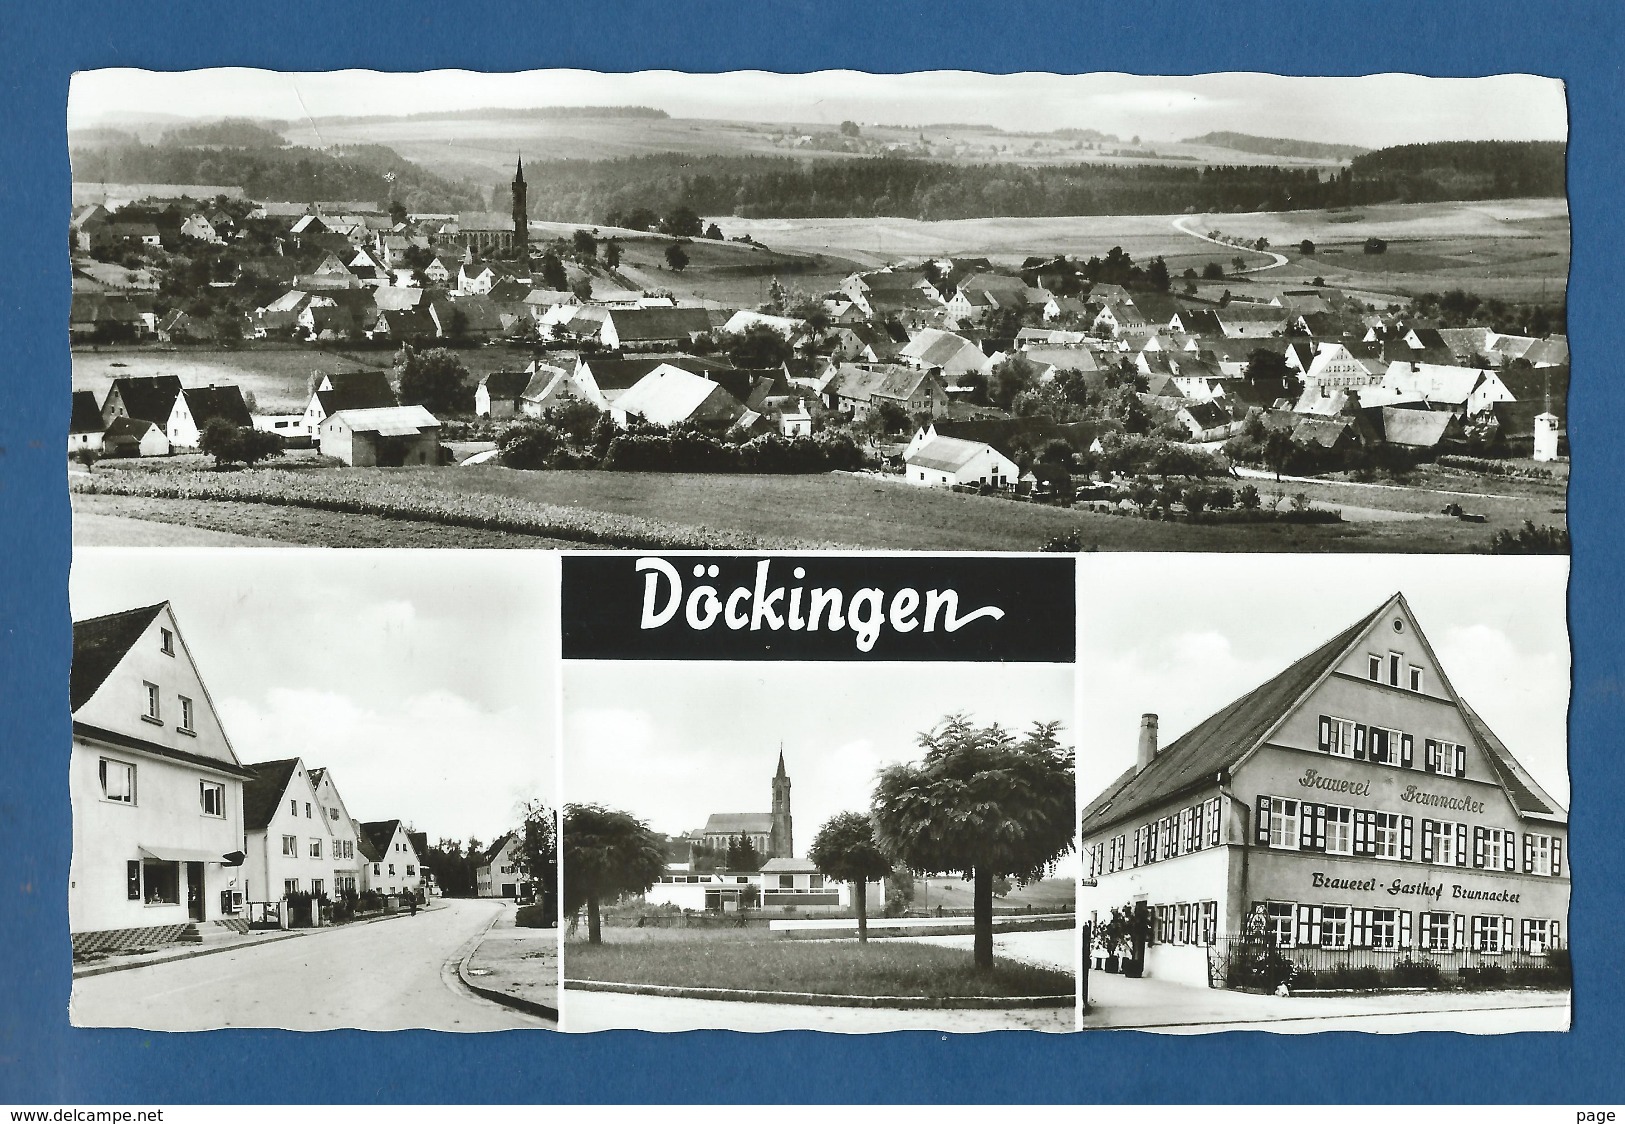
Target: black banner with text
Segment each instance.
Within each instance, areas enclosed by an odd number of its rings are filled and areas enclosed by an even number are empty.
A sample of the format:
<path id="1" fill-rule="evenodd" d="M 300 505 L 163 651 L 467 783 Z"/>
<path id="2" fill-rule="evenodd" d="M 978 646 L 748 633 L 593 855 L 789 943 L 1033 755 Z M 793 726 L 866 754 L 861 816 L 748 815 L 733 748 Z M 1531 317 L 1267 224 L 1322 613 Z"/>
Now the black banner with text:
<path id="1" fill-rule="evenodd" d="M 562 654 L 565 659 L 869 660 L 1070 663 L 1075 655 L 1075 566 L 1072 557 L 648 555 L 566 555 L 562 560 Z"/>

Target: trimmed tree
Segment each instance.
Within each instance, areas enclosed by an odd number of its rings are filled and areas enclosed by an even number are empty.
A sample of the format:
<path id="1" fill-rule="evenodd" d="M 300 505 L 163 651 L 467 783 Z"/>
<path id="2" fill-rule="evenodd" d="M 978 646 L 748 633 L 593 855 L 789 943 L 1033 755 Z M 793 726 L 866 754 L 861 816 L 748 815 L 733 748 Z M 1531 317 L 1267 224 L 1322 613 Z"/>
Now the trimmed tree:
<path id="1" fill-rule="evenodd" d="M 522 806 L 523 817 L 521 847 L 521 870 L 535 886 L 536 898 L 550 927 L 557 925 L 558 917 L 557 882 L 558 858 L 558 822 L 556 810 L 538 800 L 530 800 Z"/>
<path id="2" fill-rule="evenodd" d="M 892 873 L 892 862 L 875 841 L 873 826 L 868 816 L 855 812 L 843 812 L 832 817 L 819 830 L 808 852 L 808 857 L 825 876 L 852 885 L 854 889 L 853 899 L 858 923 L 858 938 L 861 944 L 867 941 L 867 883 L 887 879 Z"/>
<path id="3" fill-rule="evenodd" d="M 890 766 L 879 774 L 871 808 L 877 843 L 887 853 L 919 874 L 958 874 L 973 883 L 974 957 L 978 969 L 993 967 L 992 909 L 994 880 L 1002 875 L 1023 886 L 1053 872 L 1055 862 L 1076 847 L 1075 755 L 1056 740 L 1059 722 L 1037 723 L 1020 739 L 996 724 L 980 728 L 958 713 L 918 737 L 925 752 L 921 761 Z"/>
<path id="4" fill-rule="evenodd" d="M 566 804 L 563 822 L 564 910 L 572 915 L 585 906 L 588 912 L 588 935 L 590 944 L 601 944 L 601 905 L 606 899 L 612 902 L 624 894 L 643 893 L 652 887 L 665 869 L 666 856 L 662 838 L 629 813 L 593 804 Z"/>

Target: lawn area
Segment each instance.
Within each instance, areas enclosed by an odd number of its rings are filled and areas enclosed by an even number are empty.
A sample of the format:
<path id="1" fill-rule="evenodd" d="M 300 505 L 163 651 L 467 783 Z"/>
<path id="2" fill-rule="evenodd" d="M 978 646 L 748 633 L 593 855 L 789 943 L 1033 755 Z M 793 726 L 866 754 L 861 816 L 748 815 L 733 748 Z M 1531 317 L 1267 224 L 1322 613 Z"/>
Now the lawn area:
<path id="1" fill-rule="evenodd" d="M 316 509 L 374 519 L 380 545 L 482 545 L 462 529 L 533 536 L 528 546 L 591 545 L 643 549 L 845 546 L 874 549 L 1036 551 L 1050 538 L 1077 530 L 1085 547 L 1105 550 L 1423 552 L 1482 552 L 1497 529 L 1565 523 L 1563 484 L 1426 470 L 1412 489 L 1370 488 L 1334 482 L 1283 483 L 1283 493 L 1306 492 L 1317 506 L 1363 508 L 1362 518 L 1337 524 L 1191 524 L 1044 506 L 909 486 L 898 478 L 839 473 L 819 475 L 724 475 L 512 470 L 495 466 L 401 469 L 278 467 L 225 473 L 158 460 L 137 465 L 108 463 L 74 479 L 74 490 L 154 499 L 151 518 L 298 542 L 309 541 L 301 519 L 291 523 L 287 508 Z M 1438 513 L 1450 501 L 1488 518 L 1485 524 L 1466 523 Z M 242 505 L 226 526 L 221 506 Z M 1484 493 L 1482 498 L 1451 498 L 1449 491 Z M 1269 495 L 1277 485 L 1259 480 L 1259 492 Z M 1385 510 L 1408 517 L 1381 518 Z"/>
<path id="2" fill-rule="evenodd" d="M 1029 908 L 1043 912 L 1068 911 L 1074 908 L 1076 900 L 1076 879 L 1057 875 L 1023 887 L 1013 887 L 1008 895 L 994 898 L 994 910 Z M 952 877 L 933 877 L 928 879 L 917 878 L 913 907 L 930 913 L 940 906 L 946 910 L 970 910 L 973 905 L 972 882 Z"/>
<path id="3" fill-rule="evenodd" d="M 842 995 L 887 996 L 922 998 L 1074 995 L 1076 979 L 1068 973 L 1013 961 L 998 961 L 991 972 L 977 972 L 970 951 L 898 941 L 876 941 L 864 945 L 852 940 L 820 941 L 786 940 L 759 930 L 684 932 L 607 928 L 602 946 L 574 940 L 565 945 L 566 979 Z"/>

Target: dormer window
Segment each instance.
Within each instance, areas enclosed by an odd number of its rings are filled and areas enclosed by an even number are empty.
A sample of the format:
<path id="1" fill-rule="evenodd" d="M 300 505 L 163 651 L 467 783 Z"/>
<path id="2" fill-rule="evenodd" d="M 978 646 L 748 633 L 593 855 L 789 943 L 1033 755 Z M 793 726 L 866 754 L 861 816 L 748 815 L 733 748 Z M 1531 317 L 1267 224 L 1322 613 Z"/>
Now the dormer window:
<path id="1" fill-rule="evenodd" d="M 174 656 L 174 635 L 171 629 L 163 628 L 160 630 L 161 636 L 161 650 L 165 655 Z"/>

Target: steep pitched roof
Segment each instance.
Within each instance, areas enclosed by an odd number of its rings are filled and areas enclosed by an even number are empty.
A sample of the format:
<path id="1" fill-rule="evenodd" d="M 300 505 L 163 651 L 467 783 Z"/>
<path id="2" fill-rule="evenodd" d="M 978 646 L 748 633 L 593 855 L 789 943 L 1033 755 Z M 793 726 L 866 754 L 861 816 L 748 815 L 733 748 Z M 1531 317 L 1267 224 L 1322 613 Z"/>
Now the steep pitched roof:
<path id="1" fill-rule="evenodd" d="M 374 821 L 360 824 L 361 834 L 371 845 L 375 855 L 385 854 L 400 822 L 397 818 L 384 821 Z"/>
<path id="2" fill-rule="evenodd" d="M 176 398 L 182 390 L 180 379 L 172 374 L 158 376 L 122 377 L 114 379 L 109 392 L 117 391 L 126 413 L 130 417 L 152 422 L 162 427 L 166 426 Z"/>
<path id="3" fill-rule="evenodd" d="M 1187 791 L 1212 782 L 1219 770 L 1230 769 L 1249 752 L 1343 656 L 1372 623 L 1400 599 L 1397 592 L 1380 606 L 1260 686 L 1229 704 L 1159 751 L 1145 769 L 1129 768 L 1083 810 L 1082 823 L 1086 834 L 1146 810 Z"/>
<path id="4" fill-rule="evenodd" d="M 510 831 L 505 833 L 497 839 L 487 848 L 482 853 L 478 866 L 488 866 L 496 856 L 509 841 L 514 838 L 515 833 Z"/>
<path id="5" fill-rule="evenodd" d="M 771 813 L 713 813 L 708 817 L 704 830 L 705 834 L 727 833 L 734 834 L 771 833 L 774 818 Z"/>
<path id="6" fill-rule="evenodd" d="M 252 427 L 253 420 L 239 387 L 234 385 L 186 389 L 182 391 L 195 424 L 200 428 L 212 419 L 221 418 L 238 427 Z"/>
<path id="7" fill-rule="evenodd" d="M 639 308 L 635 309 L 617 309 L 609 311 L 609 318 L 619 339 L 623 344 L 630 342 L 685 339 L 691 335 L 708 331 L 711 327 L 710 317 L 705 309 L 680 308 Z"/>
<path id="8" fill-rule="evenodd" d="M 360 370 L 328 374 L 327 378 L 333 389 L 317 392 L 317 398 L 325 414 L 330 416 L 341 411 L 391 407 L 397 405 L 397 398 L 385 372 L 376 370 Z"/>
<path id="9" fill-rule="evenodd" d="M 908 459 L 908 463 L 940 471 L 956 472 L 984 450 L 993 447 L 982 442 L 964 440 L 957 438 L 938 436 L 925 443 Z"/>
<path id="10" fill-rule="evenodd" d="M 297 757 L 247 765 L 252 775 L 244 780 L 244 827 L 249 831 L 265 829 L 274 817 L 299 761 Z"/>
<path id="11" fill-rule="evenodd" d="M 76 711 L 91 698 L 168 602 L 154 604 L 73 623 L 73 653 L 70 671 L 70 709 Z"/>
<path id="12" fill-rule="evenodd" d="M 525 390 L 530 380 L 530 375 L 521 369 L 489 372 L 480 382 L 486 389 L 489 396 L 494 400 L 510 400 L 519 397 Z"/>
<path id="13" fill-rule="evenodd" d="M 83 390 L 72 392 L 69 434 L 100 432 L 106 429 L 94 391 Z"/>
<path id="14" fill-rule="evenodd" d="M 1463 714 L 1492 768 L 1516 810 L 1522 813 L 1559 817 L 1566 821 L 1567 813 L 1550 795 L 1546 793 L 1515 758 L 1499 738 L 1465 700 L 1461 700 Z"/>

